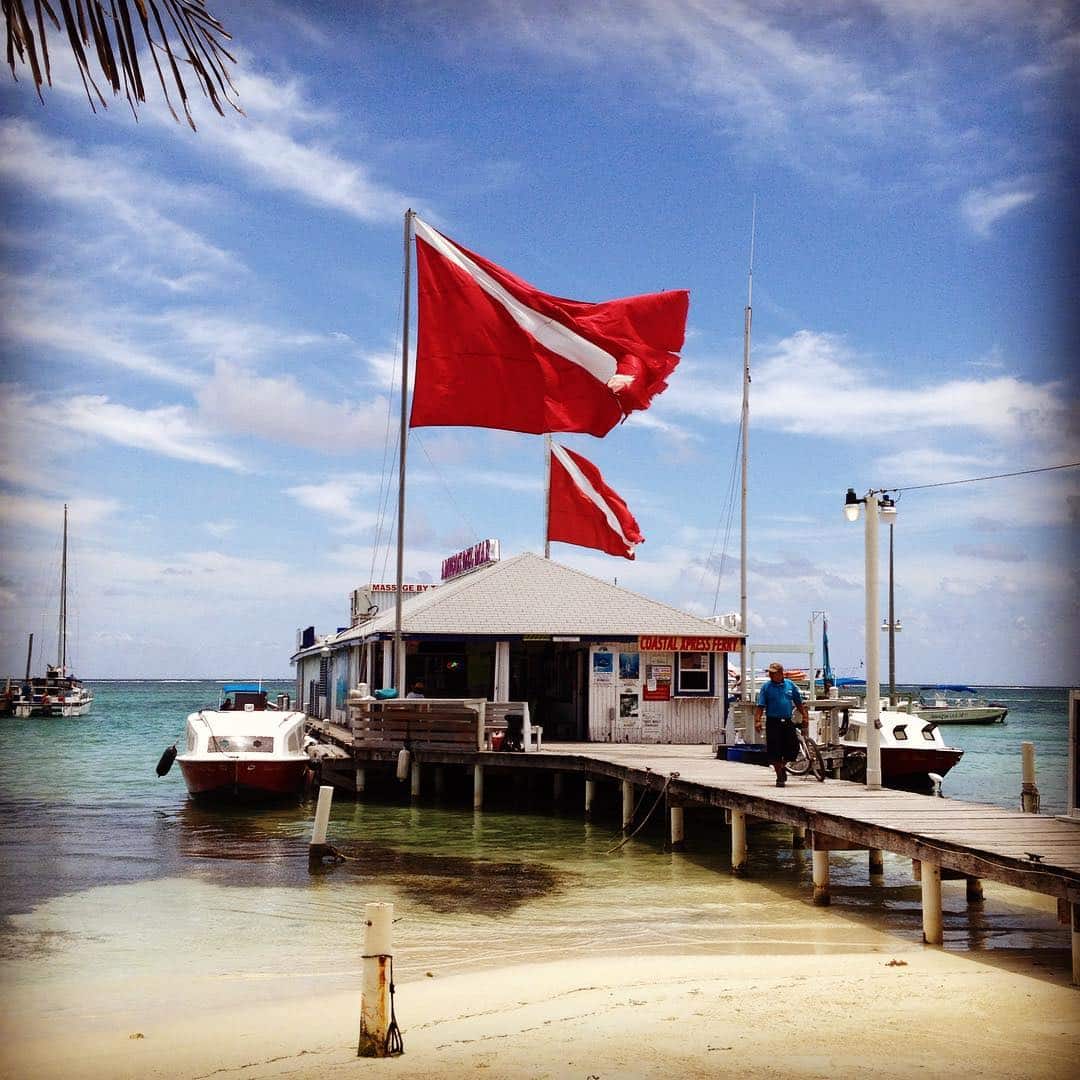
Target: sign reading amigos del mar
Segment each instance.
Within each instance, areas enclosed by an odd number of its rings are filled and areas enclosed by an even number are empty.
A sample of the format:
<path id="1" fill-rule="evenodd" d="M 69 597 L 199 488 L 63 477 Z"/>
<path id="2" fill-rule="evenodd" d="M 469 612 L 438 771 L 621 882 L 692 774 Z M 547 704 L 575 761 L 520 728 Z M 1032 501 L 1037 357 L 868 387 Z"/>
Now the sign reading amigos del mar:
<path id="1" fill-rule="evenodd" d="M 487 564 L 499 561 L 500 557 L 499 539 L 486 539 L 443 560 L 441 577 L 444 582 Z"/>
<path id="2" fill-rule="evenodd" d="M 740 639 L 728 637 L 713 637 L 670 635 L 641 635 L 639 639 L 639 648 L 643 651 L 668 652 L 739 652 Z"/>

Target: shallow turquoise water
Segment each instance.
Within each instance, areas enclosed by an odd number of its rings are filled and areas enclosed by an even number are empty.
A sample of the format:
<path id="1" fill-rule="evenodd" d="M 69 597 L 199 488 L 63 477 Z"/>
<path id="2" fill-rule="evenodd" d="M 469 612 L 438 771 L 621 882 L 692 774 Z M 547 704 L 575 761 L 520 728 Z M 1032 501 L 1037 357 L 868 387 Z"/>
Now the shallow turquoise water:
<path id="1" fill-rule="evenodd" d="M 350 857 L 339 866 L 310 870 L 307 858 L 312 804 L 262 809 L 201 808 L 189 802 L 178 768 L 159 780 L 153 770 L 163 749 L 181 735 L 186 713 L 216 700 L 217 683 L 98 683 L 92 716 L 70 720 L 11 720 L 0 723 L 0 883 L 4 920 L 0 951 L 5 978 L 19 983 L 18 1010 L 83 1014 L 92 998 L 100 1010 L 135 1007 L 155 993 L 196 1002 L 256 998 L 346 987 L 356 982 L 366 902 L 392 901 L 398 918 L 396 969 L 401 980 L 521 961 L 600 953 L 892 950 L 920 947 L 920 897 L 907 862 L 889 857 L 884 887 L 866 888 L 865 854 L 837 854 L 833 862 L 834 903 L 827 915 L 809 904 L 810 857 L 790 847 L 790 831 L 775 826 L 754 829 L 749 877 L 737 880 L 728 873 L 728 832 L 719 816 L 687 813 L 688 854 L 665 852 L 661 821 L 615 853 L 616 821 L 582 822 L 579 792 L 571 791 L 561 812 L 551 812 L 550 789 L 538 784 L 533 811 L 492 808 L 473 814 L 462 774 L 462 798 L 409 806 L 407 784 L 393 787 L 384 801 L 335 800 L 329 839 Z M 1062 806 L 1064 782 L 1064 692 L 1009 691 L 1015 699 L 1004 729 L 949 728 L 946 738 L 968 750 L 963 762 L 947 780 L 946 792 L 1015 806 L 1019 791 L 1019 741 L 1036 741 L 1044 809 Z M 1068 971 L 1067 937 L 1050 915 L 1019 906 L 1017 893 L 992 898 L 982 912 L 968 913 L 961 886 L 946 893 L 946 946 L 954 949 L 1011 951 Z M 269 682 L 271 695 L 293 687 Z"/>

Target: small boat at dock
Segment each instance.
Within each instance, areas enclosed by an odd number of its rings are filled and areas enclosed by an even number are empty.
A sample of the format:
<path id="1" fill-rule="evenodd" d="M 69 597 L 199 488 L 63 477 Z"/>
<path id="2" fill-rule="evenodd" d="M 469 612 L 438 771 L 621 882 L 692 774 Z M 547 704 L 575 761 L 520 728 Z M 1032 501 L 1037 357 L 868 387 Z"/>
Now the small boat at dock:
<path id="1" fill-rule="evenodd" d="M 880 738 L 882 782 L 885 786 L 919 790 L 933 790 L 939 778 L 945 776 L 962 758 L 963 750 L 946 744 L 934 721 L 926 721 L 913 714 L 884 709 L 880 713 Z M 847 725 L 839 730 L 839 740 L 845 751 L 842 773 L 844 779 L 864 781 L 866 773 L 866 709 L 852 709 L 849 714 Z"/>
<path id="2" fill-rule="evenodd" d="M 310 761 L 304 746 L 305 713 L 282 708 L 267 701 L 267 692 L 256 683 L 236 683 L 223 686 L 221 701 L 216 708 L 202 709 L 186 717 L 186 750 L 176 756 L 190 796 L 195 799 L 254 801 L 300 797 Z"/>

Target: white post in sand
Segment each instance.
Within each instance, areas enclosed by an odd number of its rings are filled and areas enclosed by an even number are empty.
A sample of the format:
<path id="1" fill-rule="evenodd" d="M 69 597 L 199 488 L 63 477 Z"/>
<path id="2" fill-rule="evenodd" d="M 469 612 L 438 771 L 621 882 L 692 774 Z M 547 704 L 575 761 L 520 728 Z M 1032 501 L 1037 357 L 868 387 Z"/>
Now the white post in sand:
<path id="1" fill-rule="evenodd" d="M 585 784 L 584 805 L 584 815 L 586 820 L 590 820 L 593 812 L 593 805 L 595 793 L 595 781 L 586 778 Z"/>
<path id="2" fill-rule="evenodd" d="M 684 808 L 680 806 L 670 806 L 671 851 L 681 851 L 685 849 L 684 828 Z"/>
<path id="3" fill-rule="evenodd" d="M 734 874 L 742 874 L 745 870 L 747 858 L 747 847 L 746 814 L 741 811 L 731 810 L 731 869 Z"/>
<path id="4" fill-rule="evenodd" d="M 940 866 L 923 860 L 921 864 L 921 879 L 923 922 L 923 938 L 925 943 L 933 945 L 941 945 L 943 941 L 941 870 Z"/>
<path id="5" fill-rule="evenodd" d="M 622 829 L 624 833 L 628 831 L 631 824 L 633 815 L 634 793 L 634 787 L 632 782 L 624 780 L 622 783 Z"/>
<path id="6" fill-rule="evenodd" d="M 829 851 L 813 849 L 812 856 L 813 905 L 818 906 L 829 906 L 831 902 L 830 885 Z"/>
<path id="7" fill-rule="evenodd" d="M 484 779 L 483 766 L 477 763 L 474 767 L 474 781 L 473 804 L 474 811 L 482 808 L 483 801 Z"/>
<path id="8" fill-rule="evenodd" d="M 319 791 L 312 835 L 309 847 L 309 858 L 318 859 L 328 852 L 329 848 L 326 841 L 333 794 L 333 786 L 320 786 Z"/>
<path id="9" fill-rule="evenodd" d="M 1026 741 L 1021 743 L 1022 761 L 1022 775 L 1021 808 L 1024 813 L 1039 813 L 1039 792 L 1036 782 L 1035 749 L 1033 742 Z"/>
<path id="10" fill-rule="evenodd" d="M 358 1048 L 358 1057 L 388 1057 L 387 1037 L 390 1021 L 390 990 L 392 955 L 392 930 L 394 906 L 388 903 L 368 903 L 366 907 L 364 945 L 360 1033 Z"/>

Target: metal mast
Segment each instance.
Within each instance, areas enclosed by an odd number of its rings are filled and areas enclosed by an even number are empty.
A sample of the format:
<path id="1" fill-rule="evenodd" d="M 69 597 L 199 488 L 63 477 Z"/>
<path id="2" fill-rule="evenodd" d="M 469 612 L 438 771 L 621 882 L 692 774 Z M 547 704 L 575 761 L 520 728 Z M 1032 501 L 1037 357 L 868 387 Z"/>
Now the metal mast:
<path id="1" fill-rule="evenodd" d="M 747 536 L 748 528 L 747 515 L 749 408 L 751 330 L 752 318 L 752 284 L 754 249 L 756 226 L 756 196 L 753 204 L 749 267 L 748 274 L 748 295 L 744 315 L 744 348 L 743 389 L 741 423 L 741 528 L 740 551 L 740 628 L 744 635 L 743 646 L 740 658 L 740 679 L 743 701 L 750 701 L 751 691 L 747 662 L 748 605 L 747 600 Z M 752 740 L 752 732 L 745 735 L 748 742 Z"/>
<path id="2" fill-rule="evenodd" d="M 396 585 L 395 623 L 393 647 L 393 678 L 400 691 L 404 694 L 405 662 L 402 634 L 402 608 L 404 565 L 405 507 L 405 486 L 408 426 L 407 427 L 410 308 L 411 276 L 411 237 L 414 213 L 410 208 L 405 212 L 404 225 L 404 287 L 402 343 L 402 369 L 400 415 Z"/>
<path id="3" fill-rule="evenodd" d="M 67 574 L 68 524 L 68 507 L 65 503 L 64 508 L 62 556 L 60 592 L 58 639 L 58 647 L 57 651 L 59 668 L 62 675 L 66 673 Z"/>

